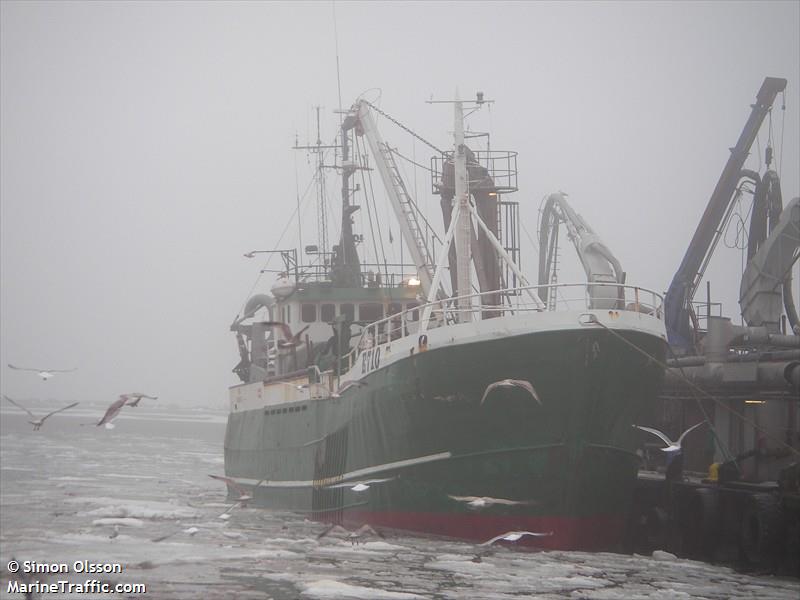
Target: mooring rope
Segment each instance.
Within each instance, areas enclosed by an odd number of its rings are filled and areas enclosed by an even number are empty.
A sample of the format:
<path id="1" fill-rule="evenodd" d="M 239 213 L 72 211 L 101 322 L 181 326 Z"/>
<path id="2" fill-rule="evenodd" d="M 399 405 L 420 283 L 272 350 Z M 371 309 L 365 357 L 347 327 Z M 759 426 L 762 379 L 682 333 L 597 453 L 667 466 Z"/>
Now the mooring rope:
<path id="1" fill-rule="evenodd" d="M 766 437 L 789 450 L 793 454 L 800 456 L 800 452 L 792 446 L 783 441 L 773 436 L 749 418 L 730 407 L 714 396 L 708 393 L 685 376 L 681 368 L 679 367 L 680 376 L 689 386 L 713 401 L 717 405 L 727 410 L 732 414 L 750 425 Z M 641 348 L 601 322 L 592 314 L 593 319 L 589 322 L 600 326 L 666 370 L 670 368 L 667 364 L 650 354 L 645 350 Z M 700 408 L 713 432 L 714 430 L 713 424 L 708 418 L 701 405 Z M 719 446 L 727 454 L 723 446 Z M 715 431 L 714 436 L 719 440 Z"/>

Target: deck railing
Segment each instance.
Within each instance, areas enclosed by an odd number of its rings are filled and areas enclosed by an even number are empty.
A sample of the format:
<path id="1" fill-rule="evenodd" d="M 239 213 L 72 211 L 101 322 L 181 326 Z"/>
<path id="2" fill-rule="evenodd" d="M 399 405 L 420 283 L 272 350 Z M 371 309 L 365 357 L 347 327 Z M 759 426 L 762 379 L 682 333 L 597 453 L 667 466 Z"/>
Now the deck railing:
<path id="1" fill-rule="evenodd" d="M 410 335 L 445 326 L 468 321 L 485 320 L 505 316 L 537 313 L 594 310 L 623 311 L 647 315 L 663 321 L 663 297 L 654 291 L 636 286 L 610 283 L 591 283 L 563 284 L 562 283 L 491 291 L 440 300 L 408 309 L 364 326 L 356 346 L 347 356 L 343 357 L 342 372 L 349 370 L 363 350 Z M 551 311 L 540 298 L 554 295 L 556 300 Z M 502 297 L 504 304 L 488 304 L 489 300 L 495 301 Z M 463 298 L 469 298 L 469 303 L 459 302 Z"/>

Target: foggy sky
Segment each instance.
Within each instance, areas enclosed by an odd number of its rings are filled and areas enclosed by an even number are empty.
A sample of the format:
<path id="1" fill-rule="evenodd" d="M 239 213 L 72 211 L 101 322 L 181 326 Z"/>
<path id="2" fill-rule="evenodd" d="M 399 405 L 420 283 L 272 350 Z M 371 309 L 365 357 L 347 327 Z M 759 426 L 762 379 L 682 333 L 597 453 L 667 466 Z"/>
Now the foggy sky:
<path id="1" fill-rule="evenodd" d="M 338 104 L 332 3 L 1 2 L 0 19 L 0 388 L 12 398 L 50 398 L 56 401 L 110 401 L 122 392 L 141 391 L 185 405 L 223 405 L 238 356 L 229 328 L 262 266 L 241 256 L 250 249 L 273 249 L 295 208 L 298 176 L 301 195 L 310 177 L 306 155 L 292 152 L 296 133 L 301 144 L 314 139 L 312 106 L 323 105 L 323 138 L 333 139 Z M 519 151 L 520 191 L 515 194 L 526 229 L 534 236 L 541 197 L 561 189 L 620 260 L 631 282 L 663 292 L 668 287 L 765 76 L 788 78 L 785 113 L 779 96 L 773 112 L 773 139 L 779 152 L 783 125 L 782 183 L 785 202 L 800 192 L 800 2 L 662 3 L 335 3 L 343 104 L 347 106 L 366 89 L 379 88 L 381 107 L 441 147 L 449 147 L 452 116 L 446 107 L 424 102 L 482 91 L 496 103 L 473 118 L 475 130 L 491 126 L 493 147 Z M 736 315 L 742 253 L 722 248 L 709 269 L 714 299 L 725 299 L 727 313 Z M 80 370 L 43 383 L 32 374 L 9 371 L 5 364 Z M 523 266 L 535 281 L 536 256 L 523 233 Z M 305 203 L 304 243 L 314 243 L 313 206 Z M 419 180 L 420 205 L 438 208 L 427 181 Z M 748 167 L 758 169 L 762 162 L 755 145 Z M 427 164 L 429 151 L 416 143 L 416 158 Z M 281 246 L 297 245 L 296 224 Z M 768 133 L 765 127 L 760 136 L 762 154 Z M 271 281 L 262 277 L 260 291 L 266 291 Z M 385 138 L 396 133 L 382 122 Z"/>

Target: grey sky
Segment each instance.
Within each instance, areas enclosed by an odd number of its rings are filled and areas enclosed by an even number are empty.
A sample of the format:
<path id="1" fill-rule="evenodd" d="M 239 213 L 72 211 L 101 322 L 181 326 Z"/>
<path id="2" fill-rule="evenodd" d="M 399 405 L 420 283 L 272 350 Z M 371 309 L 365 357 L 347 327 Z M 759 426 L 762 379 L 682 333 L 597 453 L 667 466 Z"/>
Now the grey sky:
<path id="1" fill-rule="evenodd" d="M 305 143 L 316 105 L 325 106 L 324 138 L 334 136 L 337 102 L 333 13 L 331 2 L 287 3 L 1 2 L 0 117 L 0 350 L 2 390 L 10 396 L 105 401 L 135 389 L 183 404 L 222 405 L 237 360 L 235 340 L 228 330 L 260 267 L 240 256 L 247 250 L 272 248 L 295 208 L 295 161 L 302 191 L 309 180 L 305 155 L 291 153 L 296 131 Z M 494 147 L 519 151 L 521 215 L 533 235 L 542 196 L 560 188 L 619 257 L 631 281 L 662 291 L 668 286 L 765 75 L 788 78 L 785 112 L 777 100 L 772 125 L 778 150 L 784 114 L 782 180 L 785 200 L 800 192 L 800 2 L 619 3 L 340 3 L 336 4 L 343 103 L 348 106 L 364 89 L 381 88 L 381 107 L 443 148 L 453 119 L 447 109 L 423 101 L 482 90 L 497 103 L 473 120 L 476 130 L 491 125 Z M 729 250 L 716 258 L 710 272 L 714 291 L 736 312 L 740 254 Z M 5 363 L 80 370 L 43 383 L 30 374 L 8 371 Z M 537 259 L 526 242 L 523 261 L 532 277 Z M 422 163 L 429 153 L 419 144 L 413 147 Z M 293 226 L 284 245 L 297 243 Z M 387 139 L 398 131 L 380 125 Z M 314 228 L 306 222 L 306 244 Z"/>

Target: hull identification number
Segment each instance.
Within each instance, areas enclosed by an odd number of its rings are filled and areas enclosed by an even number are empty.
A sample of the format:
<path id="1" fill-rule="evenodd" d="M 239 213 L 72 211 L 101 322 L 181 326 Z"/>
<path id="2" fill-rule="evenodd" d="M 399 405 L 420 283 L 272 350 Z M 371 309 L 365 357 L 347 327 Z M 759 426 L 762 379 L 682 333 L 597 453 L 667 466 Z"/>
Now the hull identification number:
<path id="1" fill-rule="evenodd" d="M 381 347 L 369 349 L 362 352 L 362 373 L 367 373 L 380 367 Z"/>

